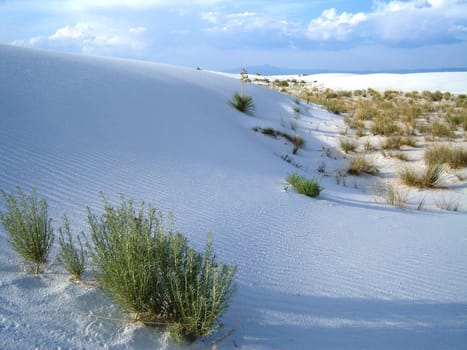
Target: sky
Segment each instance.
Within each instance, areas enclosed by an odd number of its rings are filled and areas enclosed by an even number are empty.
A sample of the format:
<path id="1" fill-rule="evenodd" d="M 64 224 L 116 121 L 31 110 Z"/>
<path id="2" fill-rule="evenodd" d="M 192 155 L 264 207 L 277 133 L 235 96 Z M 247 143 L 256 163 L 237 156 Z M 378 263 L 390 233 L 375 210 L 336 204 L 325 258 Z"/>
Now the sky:
<path id="1" fill-rule="evenodd" d="M 239 67 L 270 65 L 283 68 L 340 71 L 373 70 L 377 71 L 451 68 L 467 68 L 467 0 L 295 0 L 285 1 L 261 0 L 73 0 L 0 0 L 0 43 L 92 55 L 128 58 L 215 70 L 224 70 Z"/>

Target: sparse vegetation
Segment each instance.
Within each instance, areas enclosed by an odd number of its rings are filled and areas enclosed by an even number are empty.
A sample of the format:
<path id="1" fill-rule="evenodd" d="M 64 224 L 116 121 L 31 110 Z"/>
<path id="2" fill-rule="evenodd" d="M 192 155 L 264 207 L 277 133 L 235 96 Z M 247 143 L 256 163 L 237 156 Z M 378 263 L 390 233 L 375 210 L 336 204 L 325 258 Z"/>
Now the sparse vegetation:
<path id="1" fill-rule="evenodd" d="M 424 150 L 424 157 L 426 164 L 430 165 L 438 163 L 444 164 L 448 164 L 451 168 L 458 168 L 467 167 L 467 149 L 463 145 L 457 146 L 452 146 L 445 144 L 436 144 Z"/>
<path id="2" fill-rule="evenodd" d="M 25 195 L 22 189 L 17 187 L 18 197 L 1 191 L 3 197 L 5 202 L 5 212 L 0 212 L 0 220 L 10 238 L 10 243 L 15 251 L 26 261 L 33 264 L 33 270 L 34 274 L 39 274 L 41 266 L 47 264 L 50 251 L 54 241 L 54 234 L 48 214 L 47 204 L 45 199 L 38 199 L 34 190 L 29 196 Z"/>
<path id="3" fill-rule="evenodd" d="M 375 189 L 376 195 L 384 200 L 384 202 L 391 205 L 405 210 L 408 206 L 408 196 L 407 192 L 397 188 L 393 184 L 387 183 L 382 183 L 377 185 Z"/>
<path id="4" fill-rule="evenodd" d="M 446 196 L 442 195 L 441 197 L 435 199 L 435 205 L 440 209 L 448 211 L 458 211 L 458 210 L 460 206 L 459 201 L 454 195 Z"/>
<path id="5" fill-rule="evenodd" d="M 319 184 L 316 179 L 309 179 L 296 173 L 294 173 L 287 176 L 286 180 L 289 184 L 295 188 L 298 193 L 311 197 L 317 197 L 322 192 L 322 188 Z"/>

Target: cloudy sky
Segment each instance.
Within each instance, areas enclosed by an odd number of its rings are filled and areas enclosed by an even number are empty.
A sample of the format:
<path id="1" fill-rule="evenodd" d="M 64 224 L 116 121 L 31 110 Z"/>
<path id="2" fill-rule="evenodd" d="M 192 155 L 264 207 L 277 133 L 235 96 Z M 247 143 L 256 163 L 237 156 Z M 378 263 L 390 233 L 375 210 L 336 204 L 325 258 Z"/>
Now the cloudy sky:
<path id="1" fill-rule="evenodd" d="M 467 0 L 290 0 L 286 1 L 264 0 L 63 0 L 0 0 L 0 43 L 95 55 L 133 58 L 172 64 L 220 70 L 236 67 L 259 65 L 270 65 L 289 68 L 343 70 L 386 70 L 467 67 Z"/>

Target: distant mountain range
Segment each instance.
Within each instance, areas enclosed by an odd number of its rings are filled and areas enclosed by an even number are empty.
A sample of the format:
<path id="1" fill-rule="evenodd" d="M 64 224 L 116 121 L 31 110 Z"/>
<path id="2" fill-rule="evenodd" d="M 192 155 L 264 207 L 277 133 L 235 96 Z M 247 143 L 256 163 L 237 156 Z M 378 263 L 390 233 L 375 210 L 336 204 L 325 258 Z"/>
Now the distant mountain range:
<path id="1" fill-rule="evenodd" d="M 363 74 L 382 73 L 404 74 L 413 73 L 442 72 L 467 72 L 467 67 L 443 68 L 412 69 L 406 69 L 370 70 L 349 70 L 337 69 L 333 70 L 327 69 L 315 69 L 311 68 L 305 69 L 291 68 L 277 67 L 269 65 L 260 65 L 258 66 L 251 66 L 221 70 L 226 73 L 239 73 L 244 67 L 250 74 L 254 74 L 258 73 L 262 75 L 282 75 L 305 74 L 341 73 Z"/>

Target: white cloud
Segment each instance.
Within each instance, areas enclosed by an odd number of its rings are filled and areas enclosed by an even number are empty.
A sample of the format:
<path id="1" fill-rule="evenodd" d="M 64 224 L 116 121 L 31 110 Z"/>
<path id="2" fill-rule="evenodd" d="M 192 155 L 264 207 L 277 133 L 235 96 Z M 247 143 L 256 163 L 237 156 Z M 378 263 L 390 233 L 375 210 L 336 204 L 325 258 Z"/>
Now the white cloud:
<path id="1" fill-rule="evenodd" d="M 323 11 L 320 17 L 311 21 L 309 25 L 307 34 L 310 39 L 315 40 L 330 40 L 328 39 L 345 40 L 350 35 L 358 24 L 367 20 L 367 16 L 363 13 L 352 14 L 344 12 L 338 15 L 335 9 L 333 8 Z"/>
<path id="2" fill-rule="evenodd" d="M 147 28 L 142 26 L 137 27 L 131 28 L 129 30 L 130 33 L 137 34 L 141 34 L 145 32 L 146 32 Z"/>
<path id="3" fill-rule="evenodd" d="M 387 45 L 406 46 L 419 46 L 463 40 L 465 35 L 462 29 L 467 21 L 467 2 L 463 0 L 435 0 L 387 1 L 375 0 L 373 4 L 373 10 L 367 13 L 358 13 L 354 14 L 345 12 L 339 13 L 334 9 L 325 10 L 319 17 L 311 20 L 308 27 L 307 36 L 311 41 L 343 42 L 342 41 L 366 43 L 375 43 L 379 42 Z"/>
<path id="4" fill-rule="evenodd" d="M 104 53 L 113 53 L 124 52 L 128 50 L 139 51 L 143 50 L 147 46 L 139 37 L 146 31 L 146 27 L 141 26 L 128 28 L 127 30 L 120 29 L 110 26 L 101 24 L 82 22 L 78 22 L 73 25 L 67 25 L 57 29 L 52 35 L 40 37 L 35 37 L 25 40 L 16 40 L 11 44 L 22 46 L 39 46 L 51 48 L 67 48 L 72 51 L 79 51 L 85 53 L 97 54 Z"/>
<path id="5" fill-rule="evenodd" d="M 57 29 L 57 30 L 54 34 L 49 36 L 48 38 L 49 40 L 72 39 L 79 39 L 89 35 L 90 31 L 90 29 L 89 25 L 79 22 L 76 25 L 72 26 L 68 25 L 62 28 Z"/>

